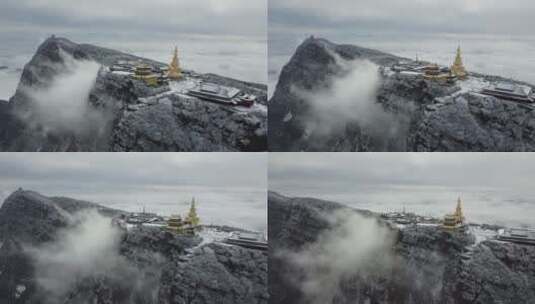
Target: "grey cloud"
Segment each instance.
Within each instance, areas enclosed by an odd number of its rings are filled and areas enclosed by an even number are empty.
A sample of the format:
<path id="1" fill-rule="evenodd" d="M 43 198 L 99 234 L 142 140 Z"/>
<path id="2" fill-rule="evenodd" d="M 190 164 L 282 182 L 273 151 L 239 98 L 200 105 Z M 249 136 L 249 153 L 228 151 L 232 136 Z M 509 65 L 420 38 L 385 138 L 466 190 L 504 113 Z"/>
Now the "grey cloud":
<path id="1" fill-rule="evenodd" d="M 305 154 L 301 153 L 295 154 L 270 154 L 269 169 L 269 176 L 270 188 L 276 188 L 285 184 L 306 185 L 312 187 L 346 189 L 352 189 L 358 185 L 392 186 L 417 185 L 464 187 L 468 186 L 482 188 L 497 187 L 532 189 L 532 178 L 535 171 L 535 155 L 528 154 L 450 153 L 427 154 L 421 153 L 360 153 L 356 154 L 348 153 L 337 153 L 335 158 L 330 154 L 321 153 Z"/>
<path id="2" fill-rule="evenodd" d="M 125 154 L 103 153 L 1 153 L 0 158 L 0 183 L 3 191 L 14 190 L 19 187 L 44 191 L 44 194 L 59 195 L 66 193 L 87 192 L 91 194 L 98 193 L 97 197 L 103 200 L 123 194 L 125 198 L 130 190 L 143 196 L 149 194 L 143 192 L 179 192 L 181 187 L 213 187 L 228 191 L 235 189 L 265 189 L 267 183 L 265 174 L 266 166 L 266 154 L 200 153 L 129 153 Z"/>
<path id="3" fill-rule="evenodd" d="M 342 0 L 335 3 L 318 0 L 271 0 L 269 4 L 270 29 L 278 29 L 282 31 L 304 31 L 313 33 L 317 31 L 356 32 L 399 31 L 412 32 L 457 32 L 462 33 L 473 32 L 477 33 L 526 34 L 531 34 L 534 23 L 531 12 L 535 9 L 535 3 L 527 0 L 500 1 L 462 0 L 442 1 L 438 0 L 424 1 L 413 0 L 405 1 L 377 0 L 364 0 L 360 1 Z"/>
<path id="4" fill-rule="evenodd" d="M 218 34 L 242 36 L 265 36 L 266 25 L 267 5 L 265 0 L 240 0 L 218 1 L 214 0 L 188 1 L 179 1 L 157 0 L 153 1 L 133 0 L 122 0 L 108 1 L 104 0 L 80 1 L 73 5 L 73 1 L 63 0 L 6 0 L 1 3 L 0 18 L 3 31 L 13 31 L 19 29 L 33 29 L 37 31 L 71 31 L 75 30 L 84 32 L 101 31 L 119 31 L 133 33 L 143 32 L 151 35 L 164 32 L 169 34 L 186 33 L 209 34 Z"/>

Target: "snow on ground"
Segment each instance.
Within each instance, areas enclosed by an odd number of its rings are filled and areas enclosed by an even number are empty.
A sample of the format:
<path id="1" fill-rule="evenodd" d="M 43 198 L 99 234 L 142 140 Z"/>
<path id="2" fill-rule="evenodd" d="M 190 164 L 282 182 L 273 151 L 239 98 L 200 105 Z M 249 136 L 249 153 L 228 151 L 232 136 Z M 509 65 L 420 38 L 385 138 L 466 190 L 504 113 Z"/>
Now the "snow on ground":
<path id="1" fill-rule="evenodd" d="M 478 92 L 485 88 L 486 87 L 490 86 L 490 82 L 485 80 L 482 78 L 472 76 L 465 80 L 459 80 L 455 83 L 461 88 L 461 90 L 455 93 L 454 96 L 465 93 L 470 92 Z"/>
<path id="2" fill-rule="evenodd" d="M 15 297 L 16 298 L 18 299 L 25 291 L 26 290 L 26 286 L 21 284 L 20 284 L 16 286 Z"/>
<path id="3" fill-rule="evenodd" d="M 495 230 L 483 229 L 479 227 L 475 226 L 471 226 L 470 228 L 470 232 L 474 235 L 476 240 L 474 245 L 472 246 L 475 246 L 483 241 L 491 239 L 493 239 L 497 236 L 497 232 Z"/>
<path id="4" fill-rule="evenodd" d="M 262 112 L 267 113 L 268 110 L 266 106 L 259 103 L 255 103 L 254 105 L 250 107 L 238 106 L 233 106 L 233 109 L 237 112 L 251 113 L 258 112 Z"/>
<path id="5" fill-rule="evenodd" d="M 392 76 L 397 73 L 394 71 L 389 67 L 384 67 L 383 72 L 384 75 L 388 77 Z"/>
<path id="6" fill-rule="evenodd" d="M 430 223 L 417 223 L 417 226 L 430 227 L 435 227 L 440 226 L 440 224 Z"/>
<path id="7" fill-rule="evenodd" d="M 169 86 L 172 92 L 182 94 L 187 94 L 188 91 L 200 85 L 201 80 L 200 79 L 196 79 L 186 78 L 186 79 L 179 81 L 171 81 L 169 82 Z"/>
<path id="8" fill-rule="evenodd" d="M 112 73 L 114 74 L 126 76 L 130 76 L 134 74 L 132 72 L 120 71 L 113 71 Z"/>
<path id="9" fill-rule="evenodd" d="M 204 227 L 201 231 L 199 231 L 197 235 L 203 239 L 198 245 L 188 249 L 186 249 L 187 254 L 185 258 L 189 258 L 193 256 L 197 250 L 203 246 L 212 243 L 216 243 L 227 246 L 232 246 L 232 245 L 224 243 L 225 239 L 231 236 L 232 232 L 227 232 L 221 231 L 217 229 Z"/>
<path id="10" fill-rule="evenodd" d="M 395 227 L 400 230 L 402 230 L 406 228 L 408 226 L 404 224 L 393 223 L 394 227 Z"/>
<path id="11" fill-rule="evenodd" d="M 293 117 L 293 115 L 291 111 L 289 111 L 284 118 L 283 121 L 286 122 L 290 121 Z"/>
<path id="12" fill-rule="evenodd" d="M 217 242 L 222 242 L 227 238 L 231 236 L 231 232 L 227 232 L 221 231 L 217 229 L 211 228 L 204 228 L 197 234 L 202 238 L 202 242 L 196 247 L 199 247 L 206 244 Z"/>
<path id="13" fill-rule="evenodd" d="M 423 74 L 419 72 L 409 71 L 401 71 L 400 73 L 401 75 L 405 75 L 418 76 Z"/>

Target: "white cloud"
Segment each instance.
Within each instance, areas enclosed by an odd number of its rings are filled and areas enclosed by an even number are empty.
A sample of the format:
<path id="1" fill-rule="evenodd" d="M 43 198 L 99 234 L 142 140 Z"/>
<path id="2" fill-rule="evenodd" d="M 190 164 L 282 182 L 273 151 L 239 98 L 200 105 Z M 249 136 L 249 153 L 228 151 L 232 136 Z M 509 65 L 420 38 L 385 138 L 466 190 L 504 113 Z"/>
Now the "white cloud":
<path id="1" fill-rule="evenodd" d="M 334 134 L 342 134 L 348 123 L 358 122 L 366 134 L 370 134 L 378 144 L 385 147 L 377 147 L 381 150 L 385 149 L 389 138 L 396 136 L 400 136 L 404 129 L 394 116 L 384 110 L 381 105 L 376 102 L 376 98 L 380 83 L 379 66 L 367 60 L 356 60 L 348 61 L 333 53 L 337 65 L 341 70 L 339 74 L 330 78 L 326 89 L 306 90 L 296 87 L 292 88 L 294 93 L 310 105 L 310 110 L 306 113 L 301 113 L 305 125 L 306 135 L 311 137 L 307 140 L 320 146 Z"/>
<path id="2" fill-rule="evenodd" d="M 89 102 L 89 94 L 95 84 L 100 65 L 91 61 L 82 61 L 76 60 L 66 53 L 62 53 L 63 60 L 65 68 L 65 72 L 55 77 L 49 87 L 45 89 L 33 88 L 24 88 L 25 91 L 32 100 L 32 106 L 35 107 L 31 117 L 23 117 L 29 119 L 28 124 L 37 124 L 44 128 L 44 132 L 53 131 L 60 131 L 70 130 L 80 134 L 85 134 L 88 130 L 104 128 L 106 121 L 104 114 L 92 107 Z"/>
<path id="3" fill-rule="evenodd" d="M 346 210 L 342 210 L 329 215 L 327 219 L 333 228 L 322 232 L 314 243 L 309 244 L 296 252 L 280 252 L 281 257 L 288 259 L 292 269 L 292 278 L 300 278 L 294 284 L 299 286 L 304 295 L 304 303 L 317 304 L 331 303 L 341 294 L 340 283 L 353 277 L 366 277 L 372 275 L 377 275 L 391 267 L 393 259 L 391 251 L 395 240 L 395 233 L 385 226 L 381 226 L 375 218 L 367 218 L 359 214 Z"/>
<path id="4" fill-rule="evenodd" d="M 75 227 L 63 230 L 58 235 L 57 240 L 39 247 L 25 248 L 33 259 L 36 270 L 36 278 L 38 285 L 46 295 L 47 303 L 58 301 L 81 280 L 93 276 L 110 274 L 112 269 L 117 270 L 126 267 L 126 260 L 119 255 L 119 246 L 121 234 L 119 229 L 112 227 L 110 219 L 100 215 L 95 211 L 79 214 L 72 220 L 80 222 Z"/>

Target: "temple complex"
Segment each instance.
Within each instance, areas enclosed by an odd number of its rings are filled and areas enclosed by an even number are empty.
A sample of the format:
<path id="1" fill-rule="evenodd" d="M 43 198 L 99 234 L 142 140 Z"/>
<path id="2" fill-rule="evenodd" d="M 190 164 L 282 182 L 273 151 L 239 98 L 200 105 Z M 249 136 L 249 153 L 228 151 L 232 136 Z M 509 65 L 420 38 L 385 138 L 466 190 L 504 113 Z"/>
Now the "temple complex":
<path id="1" fill-rule="evenodd" d="M 443 229 L 447 230 L 452 231 L 458 230 L 464 226 L 464 220 L 465 220 L 462 209 L 462 204 L 461 199 L 459 196 L 457 203 L 456 209 L 454 213 L 452 214 L 447 214 L 444 218 L 442 225 Z"/>
<path id="2" fill-rule="evenodd" d="M 179 62 L 178 55 L 178 51 L 177 47 L 175 47 L 174 54 L 171 63 L 169 64 L 168 73 L 167 75 L 169 79 L 174 80 L 179 80 L 183 78 L 182 73 Z"/>
<path id="3" fill-rule="evenodd" d="M 468 74 L 463 64 L 460 45 L 457 49 L 456 57 L 453 63 L 450 67 L 446 66 L 441 66 L 434 63 L 428 63 L 421 61 L 417 56 L 415 61 L 410 61 L 402 60 L 392 66 L 391 70 L 402 75 L 419 76 L 423 76 L 424 79 L 438 82 L 446 84 L 454 84 L 456 79 L 463 80 L 467 78 Z"/>
<path id="4" fill-rule="evenodd" d="M 169 65 L 161 64 L 157 62 L 146 60 L 118 60 L 109 67 L 109 71 L 114 74 L 142 81 L 147 86 L 152 87 L 150 91 L 154 92 L 151 97 L 158 95 L 164 99 L 163 94 L 168 95 L 180 95 L 183 97 L 193 97 L 200 100 L 229 106 L 252 107 L 257 103 L 257 96 L 245 90 L 235 87 L 207 81 L 200 74 L 190 71 L 182 71 L 178 55 L 178 50 L 175 46 L 173 57 Z M 148 97 L 139 99 L 139 103 L 135 105 L 129 105 L 128 109 L 134 111 L 138 108 L 138 104 L 155 104 L 148 101 Z"/>
<path id="5" fill-rule="evenodd" d="M 466 79 L 468 74 L 467 73 L 465 68 L 464 68 L 462 59 L 461 55 L 461 51 L 460 44 L 457 49 L 456 56 L 453 64 L 451 67 L 451 74 L 461 80 Z"/>

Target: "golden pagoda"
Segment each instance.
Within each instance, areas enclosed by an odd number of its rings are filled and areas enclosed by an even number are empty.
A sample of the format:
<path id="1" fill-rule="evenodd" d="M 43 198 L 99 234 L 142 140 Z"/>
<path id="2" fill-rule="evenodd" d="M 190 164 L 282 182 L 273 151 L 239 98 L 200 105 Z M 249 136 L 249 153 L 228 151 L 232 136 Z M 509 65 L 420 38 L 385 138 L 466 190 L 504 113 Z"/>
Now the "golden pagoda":
<path id="1" fill-rule="evenodd" d="M 466 70 L 463 64 L 460 45 L 459 45 L 457 49 L 457 51 L 454 63 L 451 67 L 451 73 L 459 79 L 466 79 L 467 75 L 468 75 Z"/>
<path id="2" fill-rule="evenodd" d="M 459 196 L 457 203 L 455 214 L 455 216 L 461 221 L 459 222 L 464 222 L 464 217 L 462 209 L 462 202 L 460 197 Z"/>
<path id="3" fill-rule="evenodd" d="M 195 198 L 192 198 L 192 203 L 191 201 L 190 209 L 185 221 L 189 223 L 192 226 L 198 226 L 200 222 L 200 220 L 197 214 L 196 209 L 195 202 Z"/>
<path id="4" fill-rule="evenodd" d="M 175 47 L 174 54 L 171 62 L 169 65 L 168 74 L 168 78 L 174 80 L 178 80 L 182 78 L 182 73 L 178 57 L 178 51 L 177 47 Z"/>
<path id="5" fill-rule="evenodd" d="M 465 218 L 464 217 L 462 209 L 462 204 L 461 199 L 459 196 L 457 203 L 456 209 L 454 213 L 452 214 L 447 214 L 444 218 L 442 226 L 444 230 L 456 230 L 463 227 Z"/>

